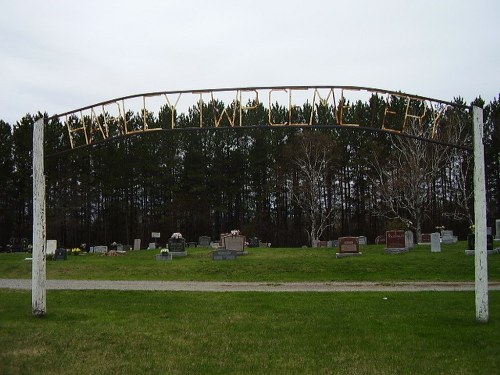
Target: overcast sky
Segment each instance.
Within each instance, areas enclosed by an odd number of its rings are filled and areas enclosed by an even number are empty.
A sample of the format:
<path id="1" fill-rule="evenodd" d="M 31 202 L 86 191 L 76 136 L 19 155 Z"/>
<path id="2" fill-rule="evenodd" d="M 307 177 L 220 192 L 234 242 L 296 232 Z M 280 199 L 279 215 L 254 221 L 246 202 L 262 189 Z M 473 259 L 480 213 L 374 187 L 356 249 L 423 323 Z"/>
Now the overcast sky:
<path id="1" fill-rule="evenodd" d="M 261 0 L 176 0 L 122 0 L 118 1 L 94 0 L 2 0 L 0 17 L 0 119 L 13 124 L 26 114 L 41 111 L 56 114 L 117 97 L 154 91 L 257 86 L 296 85 L 354 85 L 393 90 L 450 101 L 459 95 L 469 103 L 479 95 L 489 103 L 500 94 L 500 0 L 342 0 L 287 0 L 283 1 Z"/>

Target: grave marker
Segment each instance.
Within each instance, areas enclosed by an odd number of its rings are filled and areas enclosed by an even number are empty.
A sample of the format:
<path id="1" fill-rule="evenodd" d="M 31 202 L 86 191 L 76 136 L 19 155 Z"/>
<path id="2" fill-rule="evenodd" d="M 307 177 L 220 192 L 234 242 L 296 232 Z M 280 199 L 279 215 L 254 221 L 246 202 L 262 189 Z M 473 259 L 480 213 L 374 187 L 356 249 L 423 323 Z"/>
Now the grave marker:
<path id="1" fill-rule="evenodd" d="M 236 234 L 238 235 L 233 235 L 228 235 L 224 236 L 226 237 L 222 237 L 222 247 L 223 247 L 228 250 L 236 250 L 239 255 L 245 254 L 246 253 L 245 248 L 246 237 L 242 235 Z"/>
<path id="2" fill-rule="evenodd" d="M 211 242 L 211 238 L 208 236 L 200 236 L 198 242 L 198 246 L 203 247 L 209 247 Z"/>
<path id="3" fill-rule="evenodd" d="M 134 244 L 133 249 L 136 250 L 140 250 L 141 248 L 141 239 L 134 239 Z"/>
<path id="4" fill-rule="evenodd" d="M 406 238 L 405 231 L 401 230 L 391 230 L 386 232 L 386 243 L 385 254 L 396 254 L 410 251 L 406 246 Z"/>
<path id="5" fill-rule="evenodd" d="M 217 248 L 219 249 L 213 251 L 212 254 L 212 259 L 215 260 L 236 260 L 238 255 L 238 254 L 237 250 L 233 250 L 222 248 Z"/>
<path id="6" fill-rule="evenodd" d="M 500 240 L 500 219 L 496 219 L 495 223 L 496 227 L 496 235 L 495 240 Z"/>
<path id="7" fill-rule="evenodd" d="M 431 238 L 432 234 L 428 233 L 422 233 L 420 237 L 421 237 L 419 243 L 422 244 L 431 244 Z"/>
<path id="8" fill-rule="evenodd" d="M 93 252 L 96 253 L 107 253 L 108 251 L 108 246 L 94 246 L 93 248 Z"/>
<path id="9" fill-rule="evenodd" d="M 57 248 L 57 240 L 47 240 L 46 247 L 46 255 L 55 255 L 55 252 Z"/>
<path id="10" fill-rule="evenodd" d="M 437 233 L 434 233 L 430 234 L 431 250 L 431 252 L 441 252 L 441 247 L 440 234 L 436 232 Z"/>
<path id="11" fill-rule="evenodd" d="M 55 254 L 54 259 L 57 260 L 67 260 L 67 251 L 68 250 L 60 248 L 62 249 L 57 249 L 55 250 Z"/>
<path id="12" fill-rule="evenodd" d="M 363 254 L 359 251 L 359 237 L 341 237 L 338 239 L 339 243 L 339 253 L 336 253 L 336 257 L 338 258 L 350 256 L 358 256 Z"/>

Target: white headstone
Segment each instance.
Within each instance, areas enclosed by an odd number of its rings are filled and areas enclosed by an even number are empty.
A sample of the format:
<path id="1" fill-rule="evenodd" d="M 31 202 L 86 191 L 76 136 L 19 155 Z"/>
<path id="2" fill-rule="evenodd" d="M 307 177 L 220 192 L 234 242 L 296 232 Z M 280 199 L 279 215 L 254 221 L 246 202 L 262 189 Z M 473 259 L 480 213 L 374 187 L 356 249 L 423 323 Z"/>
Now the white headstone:
<path id="1" fill-rule="evenodd" d="M 413 232 L 411 231 L 405 231 L 405 247 L 409 249 L 412 249 L 414 246 L 414 239 Z"/>
<path id="2" fill-rule="evenodd" d="M 140 250 L 141 246 L 141 239 L 134 239 L 134 245 L 133 249 L 136 250 Z"/>
<path id="3" fill-rule="evenodd" d="M 93 252 L 96 253 L 107 253 L 108 249 L 108 246 L 94 246 L 93 248 Z"/>
<path id="4" fill-rule="evenodd" d="M 156 243 L 152 242 L 154 243 L 149 243 L 148 248 L 148 250 L 156 249 Z"/>
<path id="5" fill-rule="evenodd" d="M 439 233 L 431 233 L 431 252 L 441 252 L 441 248 L 440 235 Z"/>
<path id="6" fill-rule="evenodd" d="M 46 249 L 46 254 L 49 255 L 55 255 L 55 252 L 57 248 L 57 240 L 47 240 Z"/>

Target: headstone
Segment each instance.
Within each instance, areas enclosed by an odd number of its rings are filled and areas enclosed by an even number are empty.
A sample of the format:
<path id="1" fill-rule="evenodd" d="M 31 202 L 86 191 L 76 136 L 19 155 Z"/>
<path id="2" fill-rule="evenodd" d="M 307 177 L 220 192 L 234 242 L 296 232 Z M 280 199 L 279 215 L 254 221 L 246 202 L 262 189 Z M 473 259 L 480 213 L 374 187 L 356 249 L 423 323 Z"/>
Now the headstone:
<path id="1" fill-rule="evenodd" d="M 134 239 L 134 244 L 133 249 L 136 250 L 140 250 L 141 248 L 141 239 Z"/>
<path id="2" fill-rule="evenodd" d="M 93 252 L 96 253 L 107 253 L 108 251 L 108 246 L 94 246 L 93 248 Z"/>
<path id="3" fill-rule="evenodd" d="M 228 250 L 235 250 L 237 251 L 239 255 L 244 254 L 245 254 L 245 244 L 246 240 L 245 236 L 241 235 L 231 235 L 231 234 L 224 237 L 222 237 L 222 247 L 223 247 Z"/>
<path id="4" fill-rule="evenodd" d="M 117 244 L 116 246 L 116 250 L 122 252 L 120 251 L 124 251 L 124 247 L 123 244 Z"/>
<path id="5" fill-rule="evenodd" d="M 405 231 L 401 230 L 391 230 L 386 232 L 386 244 L 385 253 L 389 254 L 393 254 L 402 253 L 410 250 L 406 247 L 406 238 Z"/>
<path id="6" fill-rule="evenodd" d="M 148 248 L 146 249 L 151 250 L 156 249 L 156 243 L 153 242 L 148 244 Z"/>
<path id="7" fill-rule="evenodd" d="M 161 261 L 167 261 L 172 260 L 172 255 L 171 253 L 163 252 L 159 254 L 156 254 L 156 257 L 155 255 L 156 260 Z"/>
<path id="8" fill-rule="evenodd" d="M 198 246 L 203 247 L 209 247 L 211 242 L 211 238 L 208 236 L 201 236 L 199 237 Z"/>
<path id="9" fill-rule="evenodd" d="M 332 248 L 333 246 L 333 242 L 334 241 L 331 240 L 327 241 L 327 246 L 328 248 Z"/>
<path id="10" fill-rule="evenodd" d="M 256 237 L 250 237 L 248 243 L 249 241 L 249 247 L 260 247 L 260 240 Z"/>
<path id="11" fill-rule="evenodd" d="M 168 246 L 169 252 L 184 252 L 185 250 L 186 243 L 184 238 L 177 239 L 171 238 L 170 238 L 168 242 Z"/>
<path id="12" fill-rule="evenodd" d="M 495 239 L 498 240 L 500 240 L 500 219 L 496 219 L 495 223 L 496 227 L 496 235 Z"/>
<path id="13" fill-rule="evenodd" d="M 56 249 L 55 252 L 54 259 L 57 260 L 67 260 L 67 250 L 65 249 Z"/>
<path id="14" fill-rule="evenodd" d="M 362 255 L 362 254 L 359 250 L 359 237 L 340 237 L 339 240 L 339 253 L 335 253 L 337 258 L 349 256 Z"/>
<path id="15" fill-rule="evenodd" d="M 55 252 L 57 248 L 57 240 L 47 240 L 46 243 L 46 255 L 55 255 Z"/>
<path id="16" fill-rule="evenodd" d="M 380 235 L 378 236 L 377 236 L 375 240 L 375 244 L 385 244 L 386 242 L 386 235 Z"/>
<path id="17" fill-rule="evenodd" d="M 452 244 L 457 242 L 458 241 L 457 237 L 453 235 L 453 231 L 451 230 L 442 230 L 441 233 L 441 242 L 444 244 Z"/>
<path id="18" fill-rule="evenodd" d="M 333 240 L 332 242 L 332 246 L 335 247 L 339 247 L 339 240 Z"/>
<path id="19" fill-rule="evenodd" d="M 212 254 L 212 259 L 215 260 L 236 260 L 238 254 L 237 250 L 233 250 L 222 248 L 218 248 L 218 249 L 213 251 Z"/>
<path id="20" fill-rule="evenodd" d="M 414 236 L 412 231 L 405 231 L 405 247 L 411 250 L 414 246 Z"/>
<path id="21" fill-rule="evenodd" d="M 429 233 L 422 233 L 421 236 L 419 243 L 424 244 L 430 244 L 431 242 L 431 234 Z"/>
<path id="22" fill-rule="evenodd" d="M 312 248 L 316 248 L 319 247 L 319 242 L 321 241 L 317 240 L 312 240 Z"/>
<path id="23" fill-rule="evenodd" d="M 358 237 L 359 241 L 359 245 L 367 245 L 367 237 L 365 236 L 360 236 Z"/>
<path id="24" fill-rule="evenodd" d="M 492 228 L 493 227 L 487 227 L 487 235 L 493 235 Z"/>
<path id="25" fill-rule="evenodd" d="M 473 255 L 475 250 L 475 234 L 469 234 L 468 237 L 468 250 L 466 250 L 466 254 L 469 255 Z M 493 236 L 491 235 L 487 235 L 487 250 L 488 254 L 491 254 L 495 252 L 493 248 Z"/>
<path id="26" fill-rule="evenodd" d="M 441 252 L 441 247 L 440 234 L 436 232 L 437 233 L 434 233 L 430 234 L 431 252 Z"/>

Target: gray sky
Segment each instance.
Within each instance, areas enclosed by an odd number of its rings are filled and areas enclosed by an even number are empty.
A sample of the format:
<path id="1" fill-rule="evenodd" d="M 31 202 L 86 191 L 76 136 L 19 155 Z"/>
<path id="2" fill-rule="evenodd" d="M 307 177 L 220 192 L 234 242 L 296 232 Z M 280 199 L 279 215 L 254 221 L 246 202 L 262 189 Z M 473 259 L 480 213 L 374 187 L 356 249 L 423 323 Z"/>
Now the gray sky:
<path id="1" fill-rule="evenodd" d="M 13 124 L 27 114 L 45 110 L 49 115 L 63 112 L 117 97 L 153 91 L 258 86 L 295 85 L 354 85 L 393 90 L 450 101 L 459 95 L 469 102 L 479 95 L 489 103 L 500 94 L 500 0 L 378 0 L 306 0 L 299 1 L 245 0 L 112 1 L 100 0 L 2 0 L 0 15 L 0 119 Z"/>

